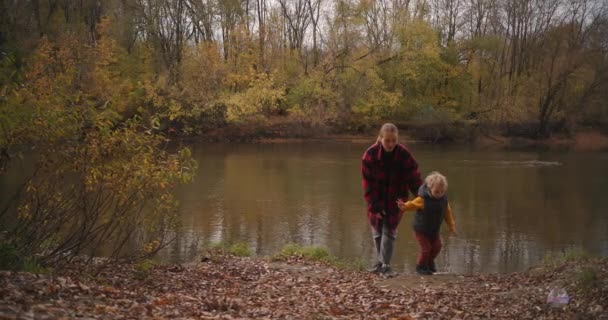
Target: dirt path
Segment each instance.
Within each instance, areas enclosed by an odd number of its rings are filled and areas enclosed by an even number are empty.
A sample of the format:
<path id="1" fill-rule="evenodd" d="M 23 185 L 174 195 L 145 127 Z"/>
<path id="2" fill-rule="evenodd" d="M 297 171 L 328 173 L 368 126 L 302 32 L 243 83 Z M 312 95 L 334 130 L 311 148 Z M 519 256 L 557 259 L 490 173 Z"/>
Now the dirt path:
<path id="1" fill-rule="evenodd" d="M 465 283 L 467 279 L 473 277 L 446 273 L 438 273 L 431 276 L 422 276 L 415 274 L 400 274 L 395 277 L 380 280 L 376 282 L 376 286 L 383 288 L 397 290 L 406 290 L 414 288 L 439 288 L 446 285 L 456 285 Z"/>
<path id="2" fill-rule="evenodd" d="M 447 273 L 437 273 L 432 276 L 423 276 L 411 273 L 399 273 L 393 277 L 388 277 L 376 276 L 374 280 L 374 285 L 380 289 L 384 289 L 405 291 L 417 288 L 435 288 L 447 285 L 455 285 L 462 284 L 474 277 Z M 325 265 L 297 264 L 282 262 L 270 262 L 269 268 L 275 270 L 280 270 L 297 276 L 301 278 L 321 279 L 336 270 Z"/>

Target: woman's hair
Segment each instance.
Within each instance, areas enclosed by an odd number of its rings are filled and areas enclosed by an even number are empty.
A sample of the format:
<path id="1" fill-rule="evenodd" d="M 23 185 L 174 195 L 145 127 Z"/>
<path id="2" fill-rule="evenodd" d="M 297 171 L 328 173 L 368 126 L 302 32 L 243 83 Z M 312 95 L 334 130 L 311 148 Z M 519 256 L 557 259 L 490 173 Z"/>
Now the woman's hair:
<path id="1" fill-rule="evenodd" d="M 425 179 L 425 183 L 427 187 L 427 188 L 431 188 L 436 185 L 440 185 L 443 186 L 445 192 L 448 188 L 448 183 L 446 177 L 439 173 L 440 172 L 432 171 Z"/>
<path id="2" fill-rule="evenodd" d="M 377 137 L 377 142 L 381 142 L 379 141 L 388 133 L 392 133 L 396 135 L 398 135 L 398 129 L 394 124 L 390 123 L 386 123 L 384 124 L 383 124 L 379 132 L 378 139 Z"/>

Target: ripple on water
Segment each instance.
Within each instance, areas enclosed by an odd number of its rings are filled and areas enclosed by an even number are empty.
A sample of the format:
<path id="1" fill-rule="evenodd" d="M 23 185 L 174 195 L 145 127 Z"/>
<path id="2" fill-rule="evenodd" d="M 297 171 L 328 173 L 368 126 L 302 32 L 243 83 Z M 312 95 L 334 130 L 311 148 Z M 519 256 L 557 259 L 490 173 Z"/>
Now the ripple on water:
<path id="1" fill-rule="evenodd" d="M 467 165 L 478 167 L 492 167 L 496 168 L 505 167 L 516 168 L 535 167 L 549 167 L 562 166 L 563 163 L 555 161 L 549 161 L 529 160 L 519 161 L 505 160 L 489 161 L 469 160 L 468 159 L 455 161 L 462 164 Z"/>

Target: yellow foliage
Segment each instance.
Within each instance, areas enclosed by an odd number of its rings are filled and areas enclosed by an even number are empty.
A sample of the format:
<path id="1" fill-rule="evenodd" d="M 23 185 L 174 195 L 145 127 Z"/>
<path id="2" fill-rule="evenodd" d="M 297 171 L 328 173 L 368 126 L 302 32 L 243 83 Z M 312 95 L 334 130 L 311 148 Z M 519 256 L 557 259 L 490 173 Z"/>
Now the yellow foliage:
<path id="1" fill-rule="evenodd" d="M 182 68 L 182 83 L 185 95 L 198 103 L 206 104 L 216 99 L 220 91 L 219 89 L 224 85 L 227 74 L 227 68 L 221 56 L 216 43 L 201 43 L 197 46 L 192 48 L 186 49 L 185 56 Z"/>
<path id="2" fill-rule="evenodd" d="M 237 122 L 244 120 L 250 116 L 258 114 L 270 115 L 279 111 L 285 99 L 285 89 L 280 85 L 274 83 L 272 75 L 268 75 L 264 73 L 256 74 L 256 78 L 250 82 L 249 87 L 243 92 L 230 95 L 225 101 L 227 108 L 227 115 L 228 121 Z"/>

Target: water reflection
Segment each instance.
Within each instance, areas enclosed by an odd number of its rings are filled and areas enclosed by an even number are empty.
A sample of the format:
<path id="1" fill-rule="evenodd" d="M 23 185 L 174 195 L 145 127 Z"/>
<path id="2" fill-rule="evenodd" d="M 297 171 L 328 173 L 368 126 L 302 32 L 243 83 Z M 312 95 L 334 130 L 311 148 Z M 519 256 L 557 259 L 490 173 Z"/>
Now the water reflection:
<path id="1" fill-rule="evenodd" d="M 361 156 L 367 145 L 344 143 L 291 143 L 262 145 L 232 145 L 201 144 L 193 147 L 200 166 L 199 176 L 193 184 L 181 188 L 178 192 L 184 229 L 178 240 L 160 254 L 161 259 L 168 261 L 186 261 L 195 257 L 203 244 L 221 241 L 246 241 L 257 255 L 271 254 L 290 242 L 306 245 L 324 245 L 334 254 L 346 258 L 361 258 L 371 261 L 373 254 L 371 235 L 365 216 L 359 167 Z M 604 214 L 608 206 L 601 199 L 603 190 L 608 190 L 608 170 L 605 154 L 592 153 L 588 154 L 549 152 L 521 152 L 470 150 L 459 148 L 436 148 L 414 144 L 411 148 L 425 174 L 436 169 L 446 174 L 450 183 L 450 197 L 457 221 L 459 236 L 446 239 L 439 263 L 454 272 L 507 272 L 521 270 L 538 262 L 547 252 L 558 251 L 571 246 L 581 247 L 595 254 L 608 256 L 608 217 Z M 406 216 L 399 230 L 394 261 L 398 269 L 413 269 L 417 247 L 410 228 L 411 216 Z"/>

